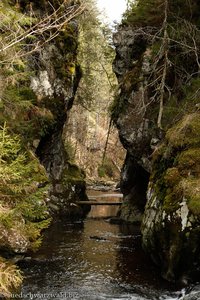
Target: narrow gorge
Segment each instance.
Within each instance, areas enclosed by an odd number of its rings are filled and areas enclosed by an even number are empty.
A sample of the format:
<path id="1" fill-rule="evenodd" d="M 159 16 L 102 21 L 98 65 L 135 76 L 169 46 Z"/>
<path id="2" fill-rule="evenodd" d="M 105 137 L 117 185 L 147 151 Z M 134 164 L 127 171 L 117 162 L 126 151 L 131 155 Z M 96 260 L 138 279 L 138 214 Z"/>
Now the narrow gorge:
<path id="1" fill-rule="evenodd" d="M 199 279 L 200 269 L 200 96 L 199 62 L 200 36 L 200 5 L 198 1 L 147 0 L 127 1 L 127 8 L 123 15 L 122 20 L 114 29 L 102 22 L 95 1 L 67 0 L 34 1 L 16 0 L 1 0 L 0 7 L 0 194 L 0 294 L 2 299 L 22 298 L 75 299 L 193 300 L 200 297 Z M 112 210 L 104 204 L 115 205 Z M 104 206 L 94 206 L 100 201 Z"/>

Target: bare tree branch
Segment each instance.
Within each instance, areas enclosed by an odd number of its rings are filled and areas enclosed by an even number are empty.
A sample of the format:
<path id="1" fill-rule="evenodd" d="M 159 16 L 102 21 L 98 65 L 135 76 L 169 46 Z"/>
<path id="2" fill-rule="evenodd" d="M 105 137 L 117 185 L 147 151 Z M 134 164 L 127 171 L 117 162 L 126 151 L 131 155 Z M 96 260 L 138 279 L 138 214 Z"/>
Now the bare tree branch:
<path id="1" fill-rule="evenodd" d="M 84 12 L 85 8 L 85 4 L 77 5 L 77 4 L 67 7 L 63 10 L 63 5 L 59 5 L 58 9 L 53 8 L 51 3 L 51 7 L 54 11 L 49 15 L 44 16 L 41 21 L 38 22 L 22 32 L 22 26 L 16 24 L 17 30 L 13 31 L 11 22 L 3 26 L 2 30 L 7 33 L 7 38 L 0 41 L 0 54 L 6 52 L 10 49 L 26 40 L 31 37 L 41 38 L 34 43 L 27 45 L 32 49 L 27 52 L 26 50 L 22 55 L 22 50 L 15 51 L 15 57 L 19 58 L 34 52 L 56 37 L 63 30 L 64 30 L 66 25 L 72 20 Z M 35 15 L 32 19 L 34 23 L 37 17 Z M 0 62 L 3 63 L 8 62 L 6 61 L 8 60 Z M 46 34 L 50 35 L 47 38 Z"/>

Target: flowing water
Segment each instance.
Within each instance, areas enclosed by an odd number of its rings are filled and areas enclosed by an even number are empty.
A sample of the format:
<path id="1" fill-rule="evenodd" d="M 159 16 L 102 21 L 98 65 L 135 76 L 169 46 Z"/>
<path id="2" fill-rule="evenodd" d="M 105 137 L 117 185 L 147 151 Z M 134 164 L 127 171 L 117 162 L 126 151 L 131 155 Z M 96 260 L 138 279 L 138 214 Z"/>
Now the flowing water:
<path id="1" fill-rule="evenodd" d="M 189 293 L 190 298 L 184 298 L 185 291 L 167 283 L 159 277 L 159 272 L 145 254 L 141 248 L 141 235 L 138 227 L 125 225 L 112 225 L 104 218 L 116 215 L 118 207 L 112 206 L 107 207 L 95 206 L 92 209 L 88 217 L 84 222 L 70 223 L 63 224 L 62 222 L 53 225 L 46 233 L 42 247 L 30 260 L 25 261 L 20 265 L 24 272 L 25 278 L 21 293 L 14 297 L 20 299 L 66 299 L 99 300 L 109 299 L 118 300 L 122 299 L 143 300 L 167 300 L 178 299 L 197 300 L 195 292 L 199 292 L 200 288 Z M 99 195 L 100 193 L 105 201 L 105 193 L 99 192 L 91 192 L 91 196 L 100 200 Z M 120 195 L 108 195 L 115 201 L 119 201 Z"/>

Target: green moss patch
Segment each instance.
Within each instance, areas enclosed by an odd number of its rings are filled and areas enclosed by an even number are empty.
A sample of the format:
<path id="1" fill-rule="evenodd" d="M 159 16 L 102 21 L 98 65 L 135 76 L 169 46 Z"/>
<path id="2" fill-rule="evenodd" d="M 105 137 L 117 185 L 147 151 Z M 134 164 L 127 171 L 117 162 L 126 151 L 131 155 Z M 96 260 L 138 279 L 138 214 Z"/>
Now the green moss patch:
<path id="1" fill-rule="evenodd" d="M 200 145 L 200 112 L 199 112 L 188 115 L 186 115 L 177 125 L 167 131 L 166 138 L 167 140 L 173 147 L 180 148 L 192 146 Z"/>
<path id="2" fill-rule="evenodd" d="M 184 195 L 187 200 L 189 210 L 195 215 L 196 215 L 200 216 L 200 176 L 197 178 L 188 178 L 183 180 L 182 183 L 183 188 L 184 192 Z"/>
<path id="3" fill-rule="evenodd" d="M 180 171 L 183 176 L 188 176 L 190 173 L 190 176 L 195 176 L 200 174 L 200 148 L 191 148 L 181 153 L 177 160 L 178 162 L 178 167 Z"/>
<path id="4" fill-rule="evenodd" d="M 158 197 L 163 204 L 163 209 L 168 213 L 172 213 L 179 209 L 184 198 L 187 201 L 188 207 L 191 213 L 198 216 L 200 215 L 200 113 L 197 112 L 186 116 L 169 130 L 166 135 L 166 142 L 161 145 L 155 152 L 153 156 L 153 170 L 151 178 L 151 182 L 155 182 L 155 191 Z"/>
<path id="5" fill-rule="evenodd" d="M 180 183 L 180 178 L 179 174 L 177 178 L 175 177 L 174 176 L 176 172 L 174 172 L 172 177 L 172 174 L 168 174 L 166 178 L 165 176 L 165 186 L 168 186 L 170 183 L 170 187 L 166 188 L 164 191 L 163 209 L 167 212 L 165 213 L 172 213 L 179 209 L 180 205 L 181 200 L 182 202 L 183 195 L 183 191 L 182 187 Z"/>
<path id="6" fill-rule="evenodd" d="M 168 186 L 173 186 L 177 184 L 180 180 L 180 174 L 177 168 L 173 167 L 174 168 L 168 168 L 167 170 L 164 179 L 165 177 L 165 181 Z"/>
<path id="7" fill-rule="evenodd" d="M 85 173 L 76 165 L 68 161 L 62 177 L 63 178 L 63 182 L 68 183 L 72 183 L 83 182 L 85 178 Z"/>

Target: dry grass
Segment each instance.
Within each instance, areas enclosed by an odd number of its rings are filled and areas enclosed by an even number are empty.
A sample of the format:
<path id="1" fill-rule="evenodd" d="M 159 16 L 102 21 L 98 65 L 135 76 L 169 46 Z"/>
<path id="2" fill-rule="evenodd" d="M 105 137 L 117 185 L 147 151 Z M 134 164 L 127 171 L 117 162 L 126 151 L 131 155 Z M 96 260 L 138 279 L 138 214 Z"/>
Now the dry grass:
<path id="1" fill-rule="evenodd" d="M 3 297 L 8 298 L 10 297 L 12 292 L 16 291 L 20 286 L 22 282 L 22 275 L 19 269 L 13 264 L 7 261 L 2 258 L 0 258 L 0 293 Z"/>

